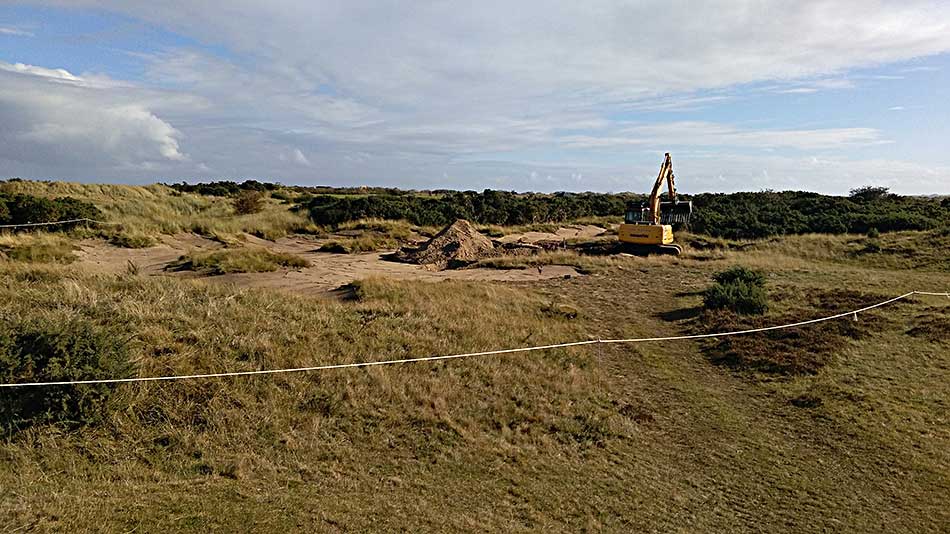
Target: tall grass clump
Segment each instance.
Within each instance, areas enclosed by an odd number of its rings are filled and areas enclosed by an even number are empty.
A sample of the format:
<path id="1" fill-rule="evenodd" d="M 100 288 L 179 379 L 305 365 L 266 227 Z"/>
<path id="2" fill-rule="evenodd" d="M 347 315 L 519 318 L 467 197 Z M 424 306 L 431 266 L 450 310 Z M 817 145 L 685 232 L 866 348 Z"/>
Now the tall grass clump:
<path id="1" fill-rule="evenodd" d="M 35 318 L 27 321 L 11 321 L 0 326 L 0 380 L 5 383 L 68 381 L 128 377 L 132 368 L 124 337 L 115 332 L 101 327 L 86 319 L 59 320 Z M 106 415 L 109 401 L 114 386 L 101 384 L 87 385 L 9 388 L 0 389 L 0 425 L 6 433 L 38 423 L 63 423 L 75 425 L 96 423 Z"/>
<path id="2" fill-rule="evenodd" d="M 68 197 L 95 207 L 100 212 L 92 218 L 116 224 L 121 232 L 140 235 L 172 234 L 200 229 L 204 235 L 232 235 L 247 233 L 267 239 L 275 239 L 297 232 L 312 232 L 315 228 L 305 214 L 292 211 L 275 199 L 261 197 L 261 208 L 258 212 L 245 214 L 236 213 L 232 199 L 177 191 L 167 186 L 158 184 L 145 186 L 32 181 L 0 182 L 0 194 L 10 198 L 20 194 L 47 199 L 60 199 Z"/>
<path id="3" fill-rule="evenodd" d="M 715 283 L 705 291 L 703 298 L 705 308 L 711 310 L 728 310 L 741 315 L 763 315 L 768 309 L 768 297 L 765 288 L 766 279 L 764 273 L 741 266 L 737 266 L 718 273 L 713 278 Z"/>
<path id="4" fill-rule="evenodd" d="M 36 233 L 19 233 L 21 234 L 0 235 L 0 251 L 10 260 L 34 263 L 51 263 L 66 264 L 71 263 L 77 259 L 73 253 L 76 247 L 62 234 Z"/>
<path id="5" fill-rule="evenodd" d="M 210 252 L 186 254 L 182 256 L 175 262 L 169 265 L 168 270 L 191 270 L 213 275 L 236 273 L 261 272 L 269 272 L 284 268 L 302 268 L 310 265 L 305 259 L 293 254 L 274 252 L 261 248 L 242 247 L 244 248 L 228 249 Z"/>

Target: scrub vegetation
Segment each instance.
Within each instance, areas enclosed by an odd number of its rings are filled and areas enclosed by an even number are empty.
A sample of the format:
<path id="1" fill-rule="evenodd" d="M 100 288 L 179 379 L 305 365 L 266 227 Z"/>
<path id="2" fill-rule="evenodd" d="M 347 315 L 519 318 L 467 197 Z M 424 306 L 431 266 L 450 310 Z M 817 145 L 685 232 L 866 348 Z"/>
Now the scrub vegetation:
<path id="1" fill-rule="evenodd" d="M 806 327 L 724 338 L 581 346 L 442 361 L 243 377 L 0 390 L 0 531 L 296 531 L 757 531 L 941 532 L 950 521 L 945 503 L 950 487 L 948 309 L 945 298 L 919 296 L 872 311 Z M 678 257 L 581 256 L 561 249 L 532 256 L 482 259 L 474 268 L 545 270 L 548 265 L 573 266 L 581 275 L 515 282 L 460 279 L 474 270 L 439 272 L 412 265 L 425 279 L 365 277 L 325 294 L 242 286 L 238 281 L 262 276 L 291 285 L 315 256 L 350 263 L 367 256 L 317 255 L 301 235 L 271 244 L 242 234 L 280 237 L 305 230 L 325 242 L 367 239 L 370 249 L 432 236 L 435 228 L 383 217 L 317 227 L 308 210 L 291 211 L 299 196 L 333 193 L 262 186 L 263 210 L 253 215 L 236 215 L 233 200 L 251 187 L 216 190 L 175 186 L 101 186 L 45 182 L 5 182 L 5 193 L 88 201 L 120 228 L 0 234 L 0 381 L 13 382 L 180 375 L 287 368 L 464 353 L 584 340 L 666 337 L 771 326 L 836 314 L 917 289 L 945 290 L 950 269 L 950 235 L 942 228 L 838 234 L 800 234 L 759 239 L 679 233 L 687 252 Z M 143 263 L 110 272 L 89 259 L 88 240 L 111 239 L 108 251 L 139 259 L 144 246 L 175 236 L 195 249 L 176 262 L 177 274 Z M 872 192 L 844 203 L 906 202 Z M 395 191 L 348 190 L 342 196 L 395 195 Z M 505 235 L 511 228 L 482 226 L 481 231 Z M 198 230 L 215 240 L 177 235 Z M 442 199 L 447 192 L 427 192 L 419 197 Z M 168 262 L 179 252 L 165 245 Z"/>

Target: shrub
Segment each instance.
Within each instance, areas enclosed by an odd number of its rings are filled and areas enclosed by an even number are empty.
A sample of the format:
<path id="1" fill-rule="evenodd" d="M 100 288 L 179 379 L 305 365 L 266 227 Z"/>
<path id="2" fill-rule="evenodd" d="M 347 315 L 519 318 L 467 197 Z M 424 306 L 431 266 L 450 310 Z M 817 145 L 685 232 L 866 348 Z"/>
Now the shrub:
<path id="1" fill-rule="evenodd" d="M 868 238 L 875 239 L 880 237 L 880 233 L 876 227 L 871 227 L 867 232 L 867 234 L 866 234 Z"/>
<path id="2" fill-rule="evenodd" d="M 768 299 L 765 287 L 765 277 L 762 272 L 739 266 L 718 273 L 713 277 L 716 283 L 708 288 L 704 293 L 704 308 L 712 310 L 728 310 L 743 315 L 762 315 L 768 310 Z"/>
<path id="3" fill-rule="evenodd" d="M 248 190 L 242 192 L 234 199 L 233 203 L 235 211 L 238 215 L 245 215 L 257 213 L 263 210 L 264 205 L 263 194 L 255 190 Z"/>
<path id="4" fill-rule="evenodd" d="M 69 197 L 62 197 L 53 199 L 17 193 L 11 195 L 0 193 L 0 221 L 6 224 L 20 224 L 50 222 L 72 219 L 102 219 L 102 212 L 92 204 Z"/>
<path id="5" fill-rule="evenodd" d="M 728 284 L 715 284 L 706 290 L 704 297 L 704 308 L 718 310 L 723 309 L 730 310 L 741 315 L 760 315 L 765 313 L 768 309 L 767 293 L 763 287 L 751 285 L 740 281 Z"/>
<path id="6" fill-rule="evenodd" d="M 101 328 L 88 320 L 74 319 L 70 321 L 37 320 L 0 326 L 0 380 L 6 383 L 67 381 L 126 377 L 131 374 L 132 368 L 124 338 L 115 332 Z M 7 388 L 0 390 L 0 423 L 8 431 L 43 422 L 60 422 L 74 425 L 96 423 L 104 417 L 114 386 L 106 384 Z"/>
<path id="7" fill-rule="evenodd" d="M 293 200 L 290 194 L 283 190 L 276 190 L 271 193 L 271 198 L 282 201 L 286 203 Z"/>
<path id="8" fill-rule="evenodd" d="M 726 285 L 738 282 L 742 282 L 748 285 L 764 287 L 766 280 L 765 274 L 763 272 L 741 266 L 737 266 L 718 273 L 713 276 L 715 282 Z"/>
<path id="9" fill-rule="evenodd" d="M 866 186 L 850 190 L 850 197 L 856 200 L 863 201 L 870 201 L 885 198 L 889 193 L 889 189 L 885 187 Z"/>

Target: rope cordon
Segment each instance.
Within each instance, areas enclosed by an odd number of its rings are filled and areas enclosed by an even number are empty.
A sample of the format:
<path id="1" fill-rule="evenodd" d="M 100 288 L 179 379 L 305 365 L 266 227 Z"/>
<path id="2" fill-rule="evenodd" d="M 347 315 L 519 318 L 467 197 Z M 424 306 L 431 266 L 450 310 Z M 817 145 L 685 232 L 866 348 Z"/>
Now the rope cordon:
<path id="1" fill-rule="evenodd" d="M 66 381 L 44 382 L 10 383 L 0 384 L 0 388 L 105 384 L 166 381 L 294 373 L 423 362 L 437 361 L 504 354 L 520 353 L 597 344 L 614 344 L 704 339 L 749 334 L 800 327 L 859 314 L 877 308 L 917 295 L 950 297 L 950 292 L 935 292 L 913 291 L 885 301 L 858 309 L 820 318 L 793 323 L 745 330 L 716 333 L 644 338 L 612 339 L 598 339 L 537 346 L 445 355 L 386 360 L 333 364 L 305 367 L 183 375 Z"/>
<path id="2" fill-rule="evenodd" d="M 0 228 L 13 228 L 30 227 L 45 226 L 65 224 L 81 222 L 89 222 L 101 225 L 116 225 L 120 223 L 113 223 L 87 218 L 79 218 L 74 219 L 46 222 L 28 223 L 14 224 L 0 225 Z"/>

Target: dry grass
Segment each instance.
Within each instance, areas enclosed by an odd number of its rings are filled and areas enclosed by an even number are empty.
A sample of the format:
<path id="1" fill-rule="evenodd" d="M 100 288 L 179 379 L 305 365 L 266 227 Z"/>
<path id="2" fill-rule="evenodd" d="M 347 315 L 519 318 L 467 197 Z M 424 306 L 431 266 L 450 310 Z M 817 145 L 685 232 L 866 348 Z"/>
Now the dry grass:
<path id="1" fill-rule="evenodd" d="M 181 256 L 178 261 L 168 265 L 167 270 L 193 270 L 204 274 L 217 275 L 235 273 L 271 272 L 283 268 L 303 268 L 309 265 L 305 259 L 293 254 L 270 251 L 266 249 L 257 247 L 239 247 L 214 251 L 191 253 Z"/>
<path id="2" fill-rule="evenodd" d="M 317 230 L 304 214 L 291 212 L 276 199 L 265 199 L 262 212 L 236 216 L 231 199 L 181 193 L 159 184 L 143 186 L 24 181 L 3 183 L 4 190 L 46 197 L 69 196 L 92 203 L 106 214 L 108 222 L 120 224 L 120 228 L 102 227 L 100 232 L 110 238 L 115 231 L 142 235 L 171 234 L 182 232 L 194 232 L 206 236 L 227 238 L 244 232 L 268 239 L 274 239 L 294 232 L 309 232 Z"/>
<path id="3" fill-rule="evenodd" d="M 745 358 L 794 356 L 800 372 L 784 374 L 749 373 L 711 364 L 701 342 L 608 345 L 421 364 L 349 369 L 322 373 L 121 385 L 115 388 L 115 407 L 100 425 L 72 431 L 53 425 L 39 425 L 0 441 L 0 530 L 71 531 L 297 531 L 725 531 L 942 531 L 950 520 L 944 501 L 950 486 L 950 429 L 946 417 L 948 369 L 946 341 L 930 339 L 946 325 L 941 300 L 921 301 L 832 326 L 833 345 L 821 346 L 810 329 L 782 339 L 750 338 L 731 349 Z M 12 322 L 40 316 L 54 322 L 77 318 L 119 330 L 141 376 L 289 367 L 443 354 L 576 340 L 669 335 L 697 332 L 697 307 L 713 273 L 736 263 L 766 270 L 773 299 L 768 323 L 835 313 L 893 294 L 946 286 L 946 271 L 893 253 L 884 261 L 845 253 L 863 237 L 800 236 L 737 249 L 697 250 L 680 257 L 588 258 L 553 253 L 542 262 L 595 261 L 593 275 L 518 285 L 452 282 L 416 283 L 374 279 L 355 284 L 348 300 L 306 298 L 275 292 L 243 290 L 175 277 L 92 275 L 66 265 L 0 261 L 0 320 Z M 6 236 L 0 243 L 12 245 L 56 236 Z M 388 225 L 353 230 L 396 234 L 405 228 Z M 886 235 L 880 238 L 887 248 L 903 237 Z"/>
<path id="4" fill-rule="evenodd" d="M 38 263 L 56 263 L 65 264 L 73 262 L 76 258 L 74 252 L 77 248 L 71 240 L 63 234 L 55 233 L 26 233 L 22 234 L 0 234 L 0 251 L 8 260 Z"/>

